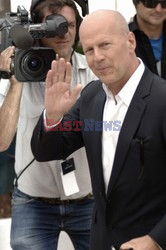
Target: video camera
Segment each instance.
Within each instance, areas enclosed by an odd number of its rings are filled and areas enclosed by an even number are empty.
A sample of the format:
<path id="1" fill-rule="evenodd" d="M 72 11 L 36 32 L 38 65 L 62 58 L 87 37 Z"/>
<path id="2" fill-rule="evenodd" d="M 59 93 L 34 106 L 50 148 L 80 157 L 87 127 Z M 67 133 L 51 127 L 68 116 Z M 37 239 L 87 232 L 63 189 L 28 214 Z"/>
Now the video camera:
<path id="1" fill-rule="evenodd" d="M 6 19 L 0 19 L 0 52 L 12 45 L 16 46 L 16 49 L 13 58 L 11 66 L 11 74 L 14 74 L 17 80 L 20 81 L 26 82 L 30 81 L 35 82 L 40 81 L 44 81 L 47 73 L 51 66 L 51 62 L 56 57 L 54 49 L 39 46 L 39 40 L 43 38 L 48 38 L 57 36 L 63 36 L 68 30 L 68 23 L 66 19 L 61 15 L 57 14 L 48 16 L 45 23 L 34 24 L 30 21 L 28 17 L 28 13 L 24 7 L 17 6 L 17 12 L 7 12 L 5 18 Z M 5 76 L 1 78 L 10 78 Z"/>

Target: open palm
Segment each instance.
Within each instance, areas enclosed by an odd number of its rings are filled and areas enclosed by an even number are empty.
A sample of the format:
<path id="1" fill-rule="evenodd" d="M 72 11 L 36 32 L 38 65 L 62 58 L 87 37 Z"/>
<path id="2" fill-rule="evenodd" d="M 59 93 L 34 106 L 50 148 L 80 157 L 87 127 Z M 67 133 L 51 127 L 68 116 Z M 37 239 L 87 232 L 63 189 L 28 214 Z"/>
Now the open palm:
<path id="1" fill-rule="evenodd" d="M 52 62 L 51 71 L 50 69 L 47 75 L 46 82 L 45 102 L 46 114 L 47 119 L 54 119 L 55 122 L 59 121 L 60 118 L 72 107 L 76 100 L 79 93 L 80 93 L 81 89 L 81 85 L 77 84 L 74 89 L 73 88 L 71 92 L 70 85 L 72 74 L 71 65 L 68 61 L 67 64 L 64 59 L 60 57 L 59 61 L 54 61 Z"/>

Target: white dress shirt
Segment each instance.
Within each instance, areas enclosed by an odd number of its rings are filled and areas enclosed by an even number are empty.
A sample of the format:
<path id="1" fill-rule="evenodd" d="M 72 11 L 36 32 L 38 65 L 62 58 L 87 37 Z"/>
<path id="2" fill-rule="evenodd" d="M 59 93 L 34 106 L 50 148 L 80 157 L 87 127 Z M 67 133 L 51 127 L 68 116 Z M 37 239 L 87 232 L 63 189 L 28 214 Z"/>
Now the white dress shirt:
<path id="1" fill-rule="evenodd" d="M 107 193 L 107 190 L 112 170 L 114 159 L 117 143 L 120 131 L 120 129 L 122 125 L 129 106 L 137 87 L 142 76 L 144 71 L 145 67 L 141 60 L 139 58 L 140 62 L 140 63 L 138 67 L 134 73 L 126 83 L 124 86 L 116 96 L 113 96 L 113 95 L 106 85 L 103 82 L 103 88 L 106 94 L 106 100 L 103 115 L 103 124 L 102 147 L 102 153 L 103 169 L 103 173 L 105 184 L 105 189 Z"/>

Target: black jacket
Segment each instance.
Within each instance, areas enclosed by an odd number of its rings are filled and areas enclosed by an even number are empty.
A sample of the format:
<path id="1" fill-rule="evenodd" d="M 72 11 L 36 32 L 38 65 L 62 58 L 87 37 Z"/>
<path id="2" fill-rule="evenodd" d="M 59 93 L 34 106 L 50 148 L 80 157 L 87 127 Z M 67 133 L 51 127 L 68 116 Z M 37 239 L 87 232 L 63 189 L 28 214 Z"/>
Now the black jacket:
<path id="1" fill-rule="evenodd" d="M 113 167 L 107 194 L 105 192 L 105 188 L 103 176 L 102 155 L 102 131 L 97 131 L 94 123 L 94 129 L 85 130 L 85 120 L 103 121 L 103 111 L 106 97 L 100 81 L 96 81 L 91 83 L 84 88 L 80 97 L 72 109 L 62 122 L 73 122 L 73 127 L 76 121 L 82 121 L 81 129 L 71 130 L 45 132 L 43 128 L 43 117 L 42 115 L 34 131 L 32 142 L 32 151 L 35 157 L 39 161 L 46 161 L 65 158 L 79 148 L 85 145 L 89 164 L 95 201 L 95 206 L 92 225 L 91 240 L 91 250 L 110 250 L 112 245 L 119 247 L 122 243 L 134 238 L 148 234 L 164 249 L 166 249 L 166 97 L 166 85 L 164 80 L 153 74 L 146 68 L 129 107 L 122 126 L 117 145 Z"/>
<path id="2" fill-rule="evenodd" d="M 137 44 L 136 49 L 136 55 L 142 59 L 145 64 L 153 73 L 158 75 L 156 64 L 156 60 L 153 53 L 153 50 L 148 37 L 145 33 L 138 28 L 137 19 L 136 21 L 136 16 L 135 14 L 133 21 L 129 23 L 129 28 L 135 35 Z M 161 63 L 161 76 L 162 78 L 166 79 L 166 22 L 165 20 L 163 27 L 163 49 Z"/>

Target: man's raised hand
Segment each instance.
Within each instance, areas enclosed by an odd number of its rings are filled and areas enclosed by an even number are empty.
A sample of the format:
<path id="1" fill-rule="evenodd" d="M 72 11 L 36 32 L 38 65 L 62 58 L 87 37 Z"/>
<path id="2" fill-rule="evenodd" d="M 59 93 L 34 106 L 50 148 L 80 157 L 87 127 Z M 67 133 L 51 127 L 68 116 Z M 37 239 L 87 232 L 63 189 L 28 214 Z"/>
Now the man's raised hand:
<path id="1" fill-rule="evenodd" d="M 49 71 L 47 75 L 46 82 L 45 101 L 46 115 L 47 119 L 50 119 L 56 121 L 54 122 L 58 122 L 61 118 L 74 104 L 80 91 L 81 91 L 82 87 L 79 83 L 71 90 L 70 86 L 72 74 L 72 69 L 71 64 L 70 62 L 66 62 L 63 58 L 61 58 L 57 61 L 53 61 L 52 64 L 51 68 Z"/>

